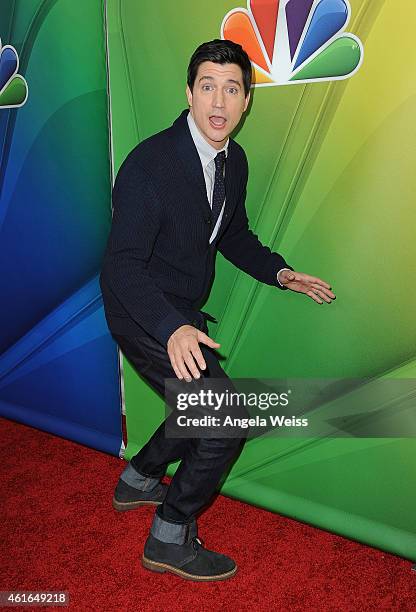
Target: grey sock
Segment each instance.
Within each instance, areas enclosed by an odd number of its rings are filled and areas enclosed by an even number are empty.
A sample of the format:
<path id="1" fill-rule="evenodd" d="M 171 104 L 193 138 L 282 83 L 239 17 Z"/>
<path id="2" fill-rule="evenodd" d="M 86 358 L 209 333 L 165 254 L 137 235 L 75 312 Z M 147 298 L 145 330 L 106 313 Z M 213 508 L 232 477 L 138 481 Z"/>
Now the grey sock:
<path id="1" fill-rule="evenodd" d="M 120 477 L 124 482 L 130 486 L 139 490 L 146 491 L 150 491 L 154 489 L 160 481 L 160 478 L 155 478 L 146 476 L 140 473 L 129 463 L 126 468 L 125 468 Z"/>
<path id="2" fill-rule="evenodd" d="M 198 534 L 197 523 L 195 519 L 189 524 L 175 524 L 164 520 L 155 513 L 150 532 L 156 538 L 166 543 L 170 543 L 182 545 L 190 541 L 195 536 Z"/>

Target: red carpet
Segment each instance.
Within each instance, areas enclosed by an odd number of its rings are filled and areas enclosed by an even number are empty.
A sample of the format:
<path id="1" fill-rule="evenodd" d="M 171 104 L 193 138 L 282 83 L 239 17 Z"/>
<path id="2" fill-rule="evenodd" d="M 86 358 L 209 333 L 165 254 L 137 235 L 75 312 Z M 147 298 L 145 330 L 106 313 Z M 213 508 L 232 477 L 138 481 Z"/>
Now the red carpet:
<path id="1" fill-rule="evenodd" d="M 0 419 L 2 479 L 2 565 L 0 590 L 66 590 L 70 592 L 70 610 L 131 611 L 263 611 L 362 611 L 367 610 L 416 611 L 416 572 L 411 570 L 411 562 L 290 519 L 220 496 L 199 521 L 200 534 L 206 545 L 232 556 L 239 566 L 239 573 L 229 581 L 204 584 L 185 581 L 175 576 L 155 574 L 141 567 L 139 560 L 153 513 L 151 507 L 120 514 L 112 509 L 111 500 L 114 487 L 125 462 L 121 460 L 19 424 Z"/>

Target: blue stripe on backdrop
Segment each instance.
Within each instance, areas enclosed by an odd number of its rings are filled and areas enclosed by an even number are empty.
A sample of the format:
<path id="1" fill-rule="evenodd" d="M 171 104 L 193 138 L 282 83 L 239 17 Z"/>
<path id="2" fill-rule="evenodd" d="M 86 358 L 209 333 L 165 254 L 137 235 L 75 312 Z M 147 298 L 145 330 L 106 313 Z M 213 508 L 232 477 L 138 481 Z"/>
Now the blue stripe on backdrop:
<path id="1" fill-rule="evenodd" d="M 83 4 L 82 10 L 71 0 L 5 0 L 0 7 L 0 35 L 2 45 L 11 44 L 16 48 L 20 60 L 19 71 L 28 83 L 29 98 L 20 109 L 0 109 L 0 276 L 2 283 L 0 310 L 0 413 L 4 416 L 116 455 L 120 453 L 122 445 L 120 386 L 117 348 L 106 327 L 98 281 L 98 275 L 111 220 L 111 168 L 109 142 L 104 5 L 102 1 Z"/>
<path id="2" fill-rule="evenodd" d="M 116 345 L 108 334 L 97 277 L 96 277 L 39 323 L 0 357 L 0 412 L 3 416 L 11 418 L 113 454 L 118 455 L 121 447 L 121 425 L 119 387 L 117 378 L 118 360 Z"/>

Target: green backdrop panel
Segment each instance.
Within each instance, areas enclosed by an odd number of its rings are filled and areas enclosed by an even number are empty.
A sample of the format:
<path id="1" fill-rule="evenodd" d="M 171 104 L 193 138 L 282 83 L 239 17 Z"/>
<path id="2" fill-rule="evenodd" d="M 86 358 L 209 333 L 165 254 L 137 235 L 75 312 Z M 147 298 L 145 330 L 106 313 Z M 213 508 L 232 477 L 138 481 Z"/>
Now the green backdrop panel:
<path id="1" fill-rule="evenodd" d="M 362 40 L 366 54 L 361 68 L 350 80 L 253 89 L 253 104 L 235 139 L 246 149 L 250 167 L 247 209 L 252 227 L 264 243 L 281 252 L 294 267 L 331 281 L 338 298 L 331 306 L 319 306 L 304 297 L 261 285 L 218 256 L 216 278 L 206 309 L 217 317 L 219 325 L 210 325 L 210 334 L 220 342 L 227 372 L 233 377 L 416 378 L 414 312 L 416 287 L 408 278 L 416 253 L 413 231 L 416 219 L 413 194 L 416 186 L 412 152 L 416 138 L 416 82 L 408 77 L 407 58 L 412 56 L 412 24 L 416 17 L 416 6 L 408 0 L 405 11 L 381 0 L 352 0 L 352 17 L 347 29 Z M 223 492 L 416 560 L 415 524 L 411 511 L 416 502 L 413 481 L 415 445 L 412 439 L 284 439 L 263 437 L 248 442 L 222 488 Z M 219 36 L 222 19 L 228 11 L 245 3 L 225 1 L 212 2 L 109 0 L 108 7 L 113 144 L 116 171 L 134 144 L 171 124 L 185 106 L 185 74 L 190 55 L 199 43 Z M 128 433 L 127 459 L 137 452 L 163 418 L 163 403 L 125 362 L 125 386 Z"/>

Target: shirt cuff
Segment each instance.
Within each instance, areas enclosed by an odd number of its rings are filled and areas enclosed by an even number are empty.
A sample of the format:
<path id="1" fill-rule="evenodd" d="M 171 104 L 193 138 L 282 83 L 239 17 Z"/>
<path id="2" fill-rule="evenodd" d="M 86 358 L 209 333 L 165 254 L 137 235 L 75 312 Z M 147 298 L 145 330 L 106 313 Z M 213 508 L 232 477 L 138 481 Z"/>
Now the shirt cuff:
<path id="1" fill-rule="evenodd" d="M 283 268 L 278 271 L 276 277 L 277 275 L 277 280 L 280 286 L 283 288 L 285 286 L 280 282 L 279 278 L 279 274 L 283 271 L 285 270 L 290 271 L 294 271 L 290 268 Z"/>

